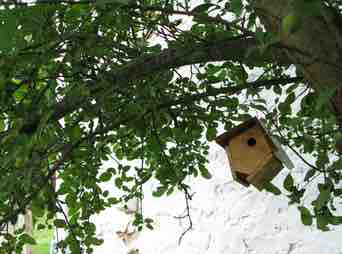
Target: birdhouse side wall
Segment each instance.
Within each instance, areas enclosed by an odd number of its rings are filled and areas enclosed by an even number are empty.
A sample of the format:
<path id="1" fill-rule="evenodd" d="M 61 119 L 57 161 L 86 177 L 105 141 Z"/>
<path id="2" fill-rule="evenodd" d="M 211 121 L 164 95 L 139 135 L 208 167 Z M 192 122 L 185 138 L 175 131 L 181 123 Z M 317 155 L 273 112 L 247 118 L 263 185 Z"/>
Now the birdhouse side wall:
<path id="1" fill-rule="evenodd" d="M 272 181 L 277 175 L 281 170 L 283 166 L 280 160 L 279 160 L 273 155 L 268 159 L 266 164 L 264 164 L 263 168 L 254 174 L 247 177 L 247 181 L 258 189 L 261 190 L 264 188 L 265 184 Z"/>

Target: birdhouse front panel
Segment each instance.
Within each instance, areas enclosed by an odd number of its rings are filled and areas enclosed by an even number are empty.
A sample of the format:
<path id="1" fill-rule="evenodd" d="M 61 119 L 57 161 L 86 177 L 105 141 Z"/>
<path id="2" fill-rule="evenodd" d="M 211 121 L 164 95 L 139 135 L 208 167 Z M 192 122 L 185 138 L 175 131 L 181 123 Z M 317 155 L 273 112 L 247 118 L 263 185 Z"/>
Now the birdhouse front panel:
<path id="1" fill-rule="evenodd" d="M 244 174 L 250 175 L 262 168 L 266 164 L 269 157 L 272 156 L 273 150 L 272 144 L 268 140 L 264 133 L 262 127 L 256 124 L 252 127 L 237 135 L 231 139 L 227 148 L 228 149 L 231 167 L 234 170 Z"/>

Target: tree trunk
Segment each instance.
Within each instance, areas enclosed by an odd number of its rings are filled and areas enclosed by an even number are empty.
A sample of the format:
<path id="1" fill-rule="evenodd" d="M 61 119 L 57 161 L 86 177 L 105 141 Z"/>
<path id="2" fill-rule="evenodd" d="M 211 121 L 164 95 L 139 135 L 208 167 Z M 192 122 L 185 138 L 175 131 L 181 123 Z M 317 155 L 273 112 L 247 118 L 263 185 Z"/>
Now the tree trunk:
<path id="1" fill-rule="evenodd" d="M 279 36 L 280 46 L 300 71 L 302 71 L 304 76 L 311 86 L 318 92 L 323 89 L 329 88 L 336 89 L 335 97 L 331 100 L 340 121 L 342 117 L 342 69 L 341 65 L 342 55 L 342 38 L 341 19 L 340 14 L 334 12 L 334 10 L 325 6 L 321 6 L 321 12 L 317 15 L 307 15 L 299 17 L 300 21 L 298 29 L 288 34 L 284 33 L 282 23 L 285 17 L 294 13 L 293 1 L 287 0 L 252 0 L 251 2 L 257 14 L 260 18 L 266 29 Z"/>

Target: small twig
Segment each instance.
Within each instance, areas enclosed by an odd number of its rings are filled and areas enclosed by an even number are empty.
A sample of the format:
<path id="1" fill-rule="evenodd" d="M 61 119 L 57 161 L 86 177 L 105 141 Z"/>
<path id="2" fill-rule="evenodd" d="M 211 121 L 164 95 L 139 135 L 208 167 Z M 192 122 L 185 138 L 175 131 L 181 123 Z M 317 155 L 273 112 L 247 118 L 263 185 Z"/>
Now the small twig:
<path id="1" fill-rule="evenodd" d="M 173 218 L 178 219 L 183 219 L 187 217 L 187 215 L 181 215 L 179 216 L 173 216 Z"/>
<path id="2" fill-rule="evenodd" d="M 178 245 L 180 245 L 183 238 L 186 234 L 187 233 L 192 229 L 193 225 L 190 212 L 190 206 L 189 201 L 192 200 L 194 193 L 193 194 L 189 194 L 186 185 L 180 183 L 180 187 L 184 192 L 185 201 L 186 205 L 186 214 L 182 217 L 184 218 L 178 217 L 179 219 L 188 218 L 189 225 L 187 229 L 184 231 L 182 233 L 179 238 L 178 243 Z M 152 120 L 152 125 L 154 132 L 154 134 L 158 142 L 164 159 L 165 159 L 171 169 L 172 166 L 165 153 L 162 146 L 159 135 L 158 134 L 155 127 L 155 117 L 152 111 L 153 122 Z"/>
<path id="3" fill-rule="evenodd" d="M 289 142 L 286 142 L 286 146 L 288 146 L 290 150 L 292 150 L 300 160 L 302 160 L 305 164 L 311 168 L 312 168 L 319 172 L 324 172 L 324 171 L 318 168 L 312 164 L 307 161 L 297 150 L 292 147 Z M 271 119 L 272 124 L 275 126 L 278 133 L 281 137 L 283 140 L 287 140 L 286 139 L 280 130 L 279 126 Z"/>
<path id="4" fill-rule="evenodd" d="M 109 154 L 110 158 L 115 162 L 118 164 L 116 165 L 121 165 L 121 163 L 111 154 Z"/>
<path id="5" fill-rule="evenodd" d="M 173 216 L 173 218 L 178 219 L 183 219 L 187 217 L 186 213 L 185 215 L 175 216 Z M 192 200 L 193 195 L 194 197 L 195 192 L 191 194 L 189 200 Z M 185 214 L 187 210 L 186 207 L 184 212 Z"/>
<path id="6" fill-rule="evenodd" d="M 189 202 L 194 194 L 194 193 L 190 195 L 186 187 L 185 186 L 181 186 L 184 192 L 185 201 L 186 205 L 186 213 L 183 217 L 183 218 L 180 217 L 178 217 L 182 219 L 185 218 L 189 218 L 188 219 L 189 224 L 186 230 L 182 232 L 182 233 L 179 238 L 178 243 L 178 245 L 180 245 L 183 238 L 192 228 L 193 226 L 192 220 L 190 212 L 190 206 Z"/>
<path id="7" fill-rule="evenodd" d="M 58 207 L 58 209 L 62 214 L 64 218 L 64 220 L 67 225 L 70 232 L 72 236 L 79 246 L 82 252 L 82 248 L 78 239 L 77 238 L 77 237 L 68 219 L 68 217 L 65 212 L 63 208 L 58 199 L 56 199 L 56 203 Z"/>
<path id="8" fill-rule="evenodd" d="M 145 147 L 144 144 L 145 140 L 144 142 L 145 137 L 142 137 L 141 140 L 141 171 L 145 170 L 144 169 L 144 164 L 145 160 L 144 157 L 145 149 L 144 151 Z M 139 198 L 139 203 L 140 213 L 142 216 L 143 212 L 143 185 L 141 182 L 140 187 L 140 192 L 141 196 Z M 144 124 L 145 126 L 145 122 L 144 120 Z"/>

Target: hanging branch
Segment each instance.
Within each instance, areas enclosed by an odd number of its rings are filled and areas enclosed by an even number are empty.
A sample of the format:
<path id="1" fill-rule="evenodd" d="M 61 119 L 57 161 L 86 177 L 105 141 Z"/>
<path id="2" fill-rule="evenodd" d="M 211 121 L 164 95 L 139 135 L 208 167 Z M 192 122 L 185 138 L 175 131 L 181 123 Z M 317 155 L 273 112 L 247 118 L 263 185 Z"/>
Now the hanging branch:
<path id="1" fill-rule="evenodd" d="M 145 170 L 144 169 L 144 139 L 146 137 L 142 137 L 141 140 L 141 171 Z M 140 189 L 139 205 L 140 211 L 141 217 L 143 213 L 142 203 L 143 199 L 143 185 L 141 182 L 139 187 Z M 145 121 L 144 124 L 145 126 Z"/>
<path id="2" fill-rule="evenodd" d="M 183 238 L 192 228 L 193 224 L 190 211 L 190 201 L 191 201 L 194 194 L 194 193 L 190 195 L 187 188 L 189 188 L 188 186 L 180 182 L 179 187 L 183 190 L 185 199 L 186 207 L 186 214 L 182 216 L 175 217 L 173 218 L 181 219 L 188 218 L 189 225 L 185 231 L 183 231 L 179 238 L 178 243 L 178 245 L 180 245 Z M 156 138 L 162 154 L 162 158 L 166 161 L 170 168 L 172 168 L 172 166 L 165 153 L 162 146 L 160 138 L 156 130 L 155 123 L 155 119 L 154 112 L 152 112 L 152 119 L 153 119 L 152 123 L 153 127 L 152 131 Z"/>
<path id="3" fill-rule="evenodd" d="M 73 229 L 73 228 L 68 219 L 68 217 L 63 208 L 59 200 L 57 198 L 56 203 L 58 207 L 58 209 L 62 214 L 64 218 L 64 220 L 69 230 L 69 231 L 74 239 L 77 243 L 80 248 L 81 254 L 82 252 L 82 248 L 80 243 L 78 239 L 77 238 L 76 234 Z"/>
<path id="4" fill-rule="evenodd" d="M 194 194 L 194 193 L 190 195 L 187 189 L 187 186 L 183 185 L 181 185 L 182 190 L 183 188 L 185 200 L 186 206 L 186 213 L 184 216 L 176 217 L 174 218 L 182 219 L 187 218 L 189 224 L 185 231 L 183 231 L 179 238 L 178 243 L 178 245 L 180 245 L 183 238 L 192 228 L 193 226 L 192 220 L 190 212 L 190 201 L 191 201 Z"/>

